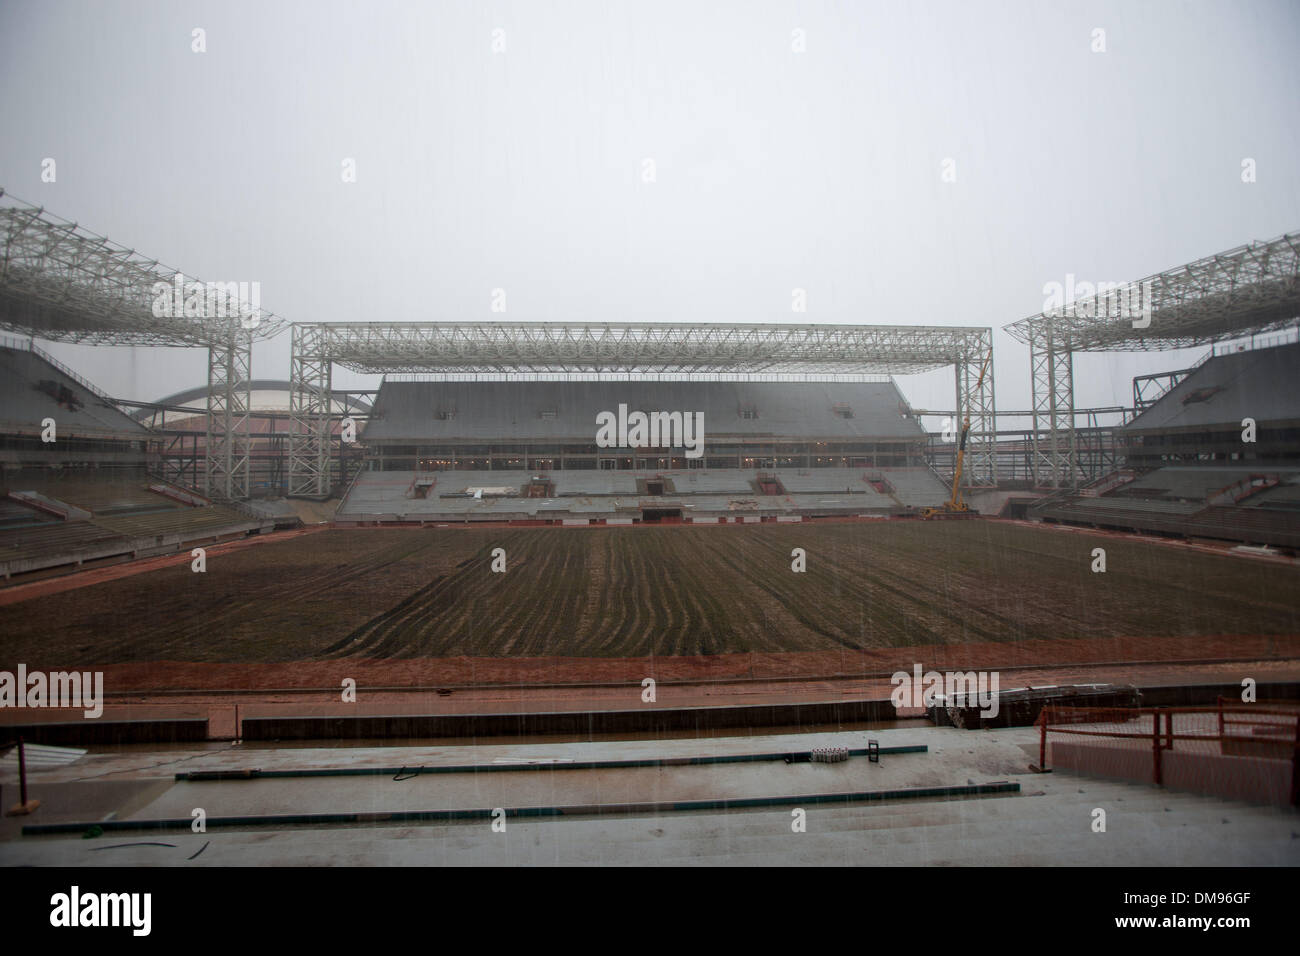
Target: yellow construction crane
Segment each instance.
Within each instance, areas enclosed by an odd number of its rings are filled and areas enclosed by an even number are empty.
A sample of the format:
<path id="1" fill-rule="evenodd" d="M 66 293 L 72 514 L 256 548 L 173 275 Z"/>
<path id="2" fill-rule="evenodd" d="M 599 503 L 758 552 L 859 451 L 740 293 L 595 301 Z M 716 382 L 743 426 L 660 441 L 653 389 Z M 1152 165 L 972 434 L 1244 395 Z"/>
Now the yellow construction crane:
<path id="1" fill-rule="evenodd" d="M 950 499 L 941 506 L 925 508 L 920 514 L 923 519 L 971 514 L 970 508 L 961 498 L 960 486 L 965 449 L 971 422 L 968 406 L 961 433 L 957 452 Z M 992 355 L 991 349 L 982 366 L 975 391 L 978 395 Z"/>

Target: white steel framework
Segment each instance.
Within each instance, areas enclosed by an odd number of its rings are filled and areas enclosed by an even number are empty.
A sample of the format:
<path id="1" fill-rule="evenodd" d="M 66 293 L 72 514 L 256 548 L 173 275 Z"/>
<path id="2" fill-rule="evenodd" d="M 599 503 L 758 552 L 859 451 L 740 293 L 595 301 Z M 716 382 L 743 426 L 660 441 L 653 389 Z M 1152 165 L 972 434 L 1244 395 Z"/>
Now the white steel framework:
<path id="1" fill-rule="evenodd" d="M 957 327 L 750 324 L 473 322 L 469 323 L 398 323 L 293 324 L 291 371 L 291 442 L 289 485 L 293 495 L 322 496 L 329 494 L 330 394 L 332 364 L 366 373 L 528 373 L 541 376 L 555 373 L 708 374 L 823 373 L 827 374 L 914 373 L 954 365 L 959 415 L 971 410 L 967 481 L 970 486 L 995 483 L 994 453 L 995 415 L 992 365 L 977 389 L 979 370 L 992 348 L 992 329 Z"/>
<path id="2" fill-rule="evenodd" d="M 468 372 L 755 372 L 769 370 L 904 373 L 924 371 L 953 364 L 954 357 L 974 350 L 972 342 L 989 330 L 946 327 L 751 324 L 479 322 L 377 323 L 316 324 L 309 341 L 336 363 L 355 370 L 376 373 L 433 371 Z"/>
<path id="3" fill-rule="evenodd" d="M 325 331 L 329 326 L 296 324 L 292 328 L 290 387 L 289 452 L 288 486 L 289 495 L 324 498 L 330 493 L 330 453 L 332 364 Z"/>
<path id="4" fill-rule="evenodd" d="M 249 414 L 251 410 L 251 338 L 247 332 L 235 329 L 225 343 L 209 346 L 206 451 L 205 455 L 204 494 L 211 498 L 230 500 L 247 498 L 250 490 L 249 457 Z"/>
<path id="5" fill-rule="evenodd" d="M 283 328 L 284 321 L 233 296 L 229 284 L 207 284 L 8 195 L 0 188 L 0 327 L 42 339 L 96 345 L 202 346 L 209 349 L 209 383 L 217 394 L 210 398 L 203 492 L 220 497 L 246 497 L 248 492 L 247 384 L 251 379 L 251 341 L 272 336 Z M 160 284 L 182 290 L 203 287 L 203 309 L 158 309 Z"/>
<path id="6" fill-rule="evenodd" d="M 1282 328 L 1300 316 L 1300 231 L 1266 242 L 1249 244 L 1181 266 L 1118 288 L 1097 290 L 1094 294 L 1004 327 L 1013 337 L 1029 346 L 1033 394 L 1033 478 L 1040 487 L 1075 488 L 1080 479 L 1074 419 L 1073 352 L 1083 351 L 1142 351 L 1186 348 Z"/>

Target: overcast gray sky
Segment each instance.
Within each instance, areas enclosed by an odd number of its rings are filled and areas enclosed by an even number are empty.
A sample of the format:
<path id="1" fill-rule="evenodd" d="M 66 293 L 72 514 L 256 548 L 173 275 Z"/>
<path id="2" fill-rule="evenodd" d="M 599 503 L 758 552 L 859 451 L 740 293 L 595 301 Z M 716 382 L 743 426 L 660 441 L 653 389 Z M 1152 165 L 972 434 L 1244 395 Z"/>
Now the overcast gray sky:
<path id="1" fill-rule="evenodd" d="M 293 321 L 491 319 L 492 289 L 506 289 L 509 319 L 1002 325 L 1041 311 L 1048 281 L 1127 281 L 1247 242 L 1300 230 L 1300 4 L 1293 2 L 941 3 L 657 2 L 20 2 L 0 1 L 0 185 L 22 198 L 203 279 L 260 281 L 263 307 Z M 50 350 L 117 396 L 151 400 L 205 381 L 205 357 L 197 351 L 55 347 Z M 1134 373 L 1184 366 L 1196 353 L 1078 358 L 1076 405 L 1128 402 Z M 995 340 L 998 408 L 1029 407 L 1028 353 L 999 331 Z M 900 378 L 914 405 L 952 407 L 952 373 Z M 288 378 L 288 335 L 256 350 L 257 376 Z M 807 313 L 791 313 L 792 289 L 807 289 Z M 44 158 L 56 159 L 57 182 L 41 182 Z M 1244 158 L 1255 160 L 1257 182 L 1241 182 Z M 205 30 L 206 53 L 192 52 L 194 27 Z M 346 158 L 355 159 L 356 182 L 340 175 Z M 942 181 L 944 159 L 954 160 L 955 182 Z"/>

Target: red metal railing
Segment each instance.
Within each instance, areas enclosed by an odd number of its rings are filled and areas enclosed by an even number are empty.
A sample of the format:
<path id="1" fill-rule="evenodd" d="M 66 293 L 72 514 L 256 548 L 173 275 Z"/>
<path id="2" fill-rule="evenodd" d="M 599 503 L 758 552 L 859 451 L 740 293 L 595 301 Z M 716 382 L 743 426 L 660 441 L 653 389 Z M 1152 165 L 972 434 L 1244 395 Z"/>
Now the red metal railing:
<path id="1" fill-rule="evenodd" d="M 1045 706 L 1036 722 L 1040 729 L 1040 769 L 1047 770 L 1048 733 L 1101 738 L 1120 748 L 1144 747 L 1149 740 L 1152 754 L 1152 782 L 1163 784 L 1163 754 L 1179 745 L 1179 750 L 1235 756 L 1291 760 L 1291 803 L 1300 806 L 1300 702 L 1264 702 L 1244 704 L 1220 697 L 1214 707 L 1158 708 L 1129 708 Z"/>

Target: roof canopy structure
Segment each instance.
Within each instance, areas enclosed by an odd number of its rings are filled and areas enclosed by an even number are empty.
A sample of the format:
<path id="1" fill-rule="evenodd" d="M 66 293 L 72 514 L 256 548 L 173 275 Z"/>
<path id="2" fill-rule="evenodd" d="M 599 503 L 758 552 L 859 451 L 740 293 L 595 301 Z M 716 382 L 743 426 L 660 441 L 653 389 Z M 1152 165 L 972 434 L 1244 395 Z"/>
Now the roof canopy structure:
<path id="1" fill-rule="evenodd" d="M 347 368 L 360 372 L 389 373 L 426 371 L 471 372 L 759 372 L 914 373 L 947 366 L 987 347 L 987 329 L 896 326 L 757 324 L 476 322 L 430 322 L 426 323 L 350 323 L 303 326 L 314 350 Z"/>
<path id="2" fill-rule="evenodd" d="M 915 373 L 954 365 L 956 373 L 958 409 L 971 417 L 968 476 L 972 485 L 995 482 L 993 451 L 995 429 L 992 369 L 980 385 L 978 372 L 993 348 L 991 328 L 789 324 L 559 323 L 507 322 L 293 324 L 289 494 L 319 496 L 329 494 L 329 396 L 333 364 L 368 373 L 442 372 L 447 373 L 685 373 Z"/>
<path id="3" fill-rule="evenodd" d="M 1031 346 L 1050 337 L 1056 346 L 1074 351 L 1167 350 L 1193 347 L 1236 337 L 1267 332 L 1290 324 L 1300 313 L 1300 231 L 1266 242 L 1248 244 L 1112 289 L 1095 289 L 1056 310 L 1014 322 L 1004 328 L 1015 338 Z"/>
<path id="4" fill-rule="evenodd" d="M 283 321 L 239 297 L 237 283 L 206 283 L 26 203 L 0 192 L 0 325 L 18 332 L 49 340 L 108 345 L 206 346 L 227 342 L 234 332 L 243 331 L 255 338 L 271 337 L 283 328 Z M 160 282 L 170 290 L 181 284 L 182 309 L 158 308 Z M 191 298 L 190 316 L 185 314 L 184 298 Z M 198 287 L 204 291 L 201 298 L 193 296 Z"/>
<path id="5" fill-rule="evenodd" d="M 1271 240 L 1242 246 L 1115 288 L 1092 289 L 1067 304 L 1008 325 L 1006 331 L 1029 346 L 1033 389 L 1034 435 L 1033 473 L 1039 486 L 1076 487 L 1080 477 L 1075 437 L 1072 354 L 1076 351 L 1139 351 L 1187 348 L 1271 331 L 1294 323 L 1300 315 L 1300 231 Z"/>
<path id="6" fill-rule="evenodd" d="M 48 340 L 97 345 L 201 346 L 209 349 L 208 437 L 203 490 L 210 496 L 232 499 L 248 495 L 248 453 L 247 436 L 252 340 L 274 336 L 286 323 L 259 307 L 249 282 L 203 282 L 0 191 L 0 328 Z"/>

